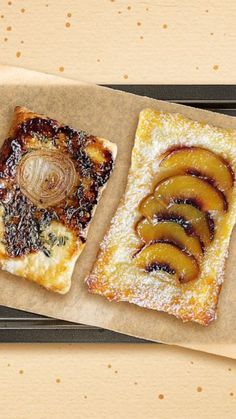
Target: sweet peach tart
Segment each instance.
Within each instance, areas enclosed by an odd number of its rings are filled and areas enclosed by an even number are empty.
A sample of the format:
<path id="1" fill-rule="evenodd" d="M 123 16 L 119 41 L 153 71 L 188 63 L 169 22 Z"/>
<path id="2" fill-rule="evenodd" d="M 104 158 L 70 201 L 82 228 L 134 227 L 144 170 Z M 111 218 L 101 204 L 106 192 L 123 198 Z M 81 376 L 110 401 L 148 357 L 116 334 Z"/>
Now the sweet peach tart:
<path id="1" fill-rule="evenodd" d="M 221 286 L 223 282 L 225 262 L 227 255 L 230 237 L 236 219 L 236 193 L 234 183 L 236 164 L 236 132 L 211 126 L 190 120 L 179 114 L 162 113 L 151 109 L 146 109 L 141 112 L 132 155 L 132 161 L 125 195 L 114 217 L 110 229 L 103 242 L 96 263 L 87 281 L 90 292 L 103 295 L 110 300 L 129 302 L 148 308 L 166 312 L 186 321 L 194 321 L 203 325 L 207 325 L 216 318 L 216 310 Z"/>

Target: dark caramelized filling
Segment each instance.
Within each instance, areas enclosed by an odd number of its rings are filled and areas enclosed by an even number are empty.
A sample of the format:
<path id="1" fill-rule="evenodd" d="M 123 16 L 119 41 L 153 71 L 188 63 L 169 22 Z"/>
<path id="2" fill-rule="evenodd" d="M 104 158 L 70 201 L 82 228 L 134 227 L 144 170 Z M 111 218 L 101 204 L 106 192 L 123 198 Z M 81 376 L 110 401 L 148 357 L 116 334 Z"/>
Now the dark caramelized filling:
<path id="1" fill-rule="evenodd" d="M 166 213 L 162 212 L 164 213 L 159 213 L 154 216 L 154 225 L 155 223 L 155 222 L 164 221 L 169 221 L 174 222 L 182 226 L 188 233 L 189 234 L 193 234 L 194 231 L 193 230 L 191 223 L 188 221 L 183 217 L 174 213 Z"/>
<path id="2" fill-rule="evenodd" d="M 152 263 L 146 266 L 145 270 L 146 272 L 161 271 L 168 273 L 172 275 L 176 274 L 175 273 L 175 270 L 171 268 L 168 264 L 159 263 L 155 262 Z"/>
<path id="3" fill-rule="evenodd" d="M 87 226 L 91 218 L 93 209 L 97 202 L 99 191 L 108 179 L 113 167 L 113 160 L 111 152 L 106 149 L 102 149 L 104 160 L 101 165 L 96 161 L 91 159 L 86 153 L 86 146 L 93 142 L 97 148 L 102 147 L 101 143 L 95 137 L 87 135 L 84 131 L 77 131 L 67 126 L 59 126 L 55 120 L 39 118 L 34 118 L 26 121 L 19 126 L 13 138 L 8 138 L 1 149 L 0 160 L 0 178 L 2 182 L 0 186 L 0 202 L 4 207 L 5 236 L 4 240 L 8 254 L 13 257 L 20 256 L 43 249 L 43 244 L 41 236 L 42 232 L 53 220 L 57 220 L 74 230 L 77 235 L 84 241 L 84 230 Z M 54 147 L 65 154 L 73 161 L 78 179 L 77 185 L 65 199 L 57 205 L 47 208 L 38 208 L 22 193 L 16 182 L 16 170 L 21 158 L 32 150 L 27 145 L 31 136 L 44 144 L 51 142 Z"/>

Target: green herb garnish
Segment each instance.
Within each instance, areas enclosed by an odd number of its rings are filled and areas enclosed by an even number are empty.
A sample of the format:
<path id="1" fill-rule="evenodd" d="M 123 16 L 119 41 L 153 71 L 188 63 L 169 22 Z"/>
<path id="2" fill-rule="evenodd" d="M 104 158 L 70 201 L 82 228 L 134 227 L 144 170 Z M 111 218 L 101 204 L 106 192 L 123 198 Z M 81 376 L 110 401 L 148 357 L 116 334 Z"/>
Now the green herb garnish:
<path id="1" fill-rule="evenodd" d="M 45 255 L 45 256 L 50 257 L 51 257 L 51 251 L 45 247 L 44 246 L 42 250 Z"/>
<path id="2" fill-rule="evenodd" d="M 61 247 L 59 246 L 64 246 L 69 238 L 66 236 L 61 236 L 57 237 L 53 232 L 50 232 L 48 235 L 48 239 L 43 241 L 50 247 L 43 247 L 42 252 L 48 257 L 52 256 L 53 248 L 56 246 Z"/>
<path id="3" fill-rule="evenodd" d="M 57 236 L 53 233 L 51 231 L 48 235 L 48 241 L 51 246 L 53 246 L 57 244 L 58 240 Z"/>
<path id="4" fill-rule="evenodd" d="M 69 238 L 66 236 L 61 236 L 58 241 L 57 246 L 64 246 Z"/>
<path id="5" fill-rule="evenodd" d="M 30 134 L 32 135 L 32 137 L 37 140 L 38 140 L 43 143 L 48 143 L 49 139 L 49 138 L 42 134 L 40 133 L 34 132 Z"/>

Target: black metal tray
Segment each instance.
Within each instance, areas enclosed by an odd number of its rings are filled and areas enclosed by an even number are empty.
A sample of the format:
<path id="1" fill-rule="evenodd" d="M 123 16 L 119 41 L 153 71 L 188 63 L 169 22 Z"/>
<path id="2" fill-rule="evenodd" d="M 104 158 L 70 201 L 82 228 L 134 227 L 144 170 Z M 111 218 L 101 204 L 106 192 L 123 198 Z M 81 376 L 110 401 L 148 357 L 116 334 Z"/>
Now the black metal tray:
<path id="1" fill-rule="evenodd" d="M 141 343 L 145 341 L 137 339 L 124 335 L 90 326 L 80 325 L 53 319 L 0 306 L 0 342 L 134 342 Z M 196 107 L 218 112 L 233 116 L 236 116 L 236 85 L 134 85 L 108 85 L 108 87 L 140 95 L 149 96 L 158 99 L 181 103 Z"/>

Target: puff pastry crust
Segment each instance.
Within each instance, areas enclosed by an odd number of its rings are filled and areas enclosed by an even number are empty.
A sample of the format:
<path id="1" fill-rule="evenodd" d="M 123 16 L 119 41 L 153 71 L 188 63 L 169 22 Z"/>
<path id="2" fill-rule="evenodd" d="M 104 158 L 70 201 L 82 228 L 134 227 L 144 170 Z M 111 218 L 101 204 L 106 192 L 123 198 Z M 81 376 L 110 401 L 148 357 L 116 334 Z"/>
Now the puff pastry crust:
<path id="1" fill-rule="evenodd" d="M 88 228 L 101 193 L 111 173 L 116 155 L 116 145 L 108 141 L 71 128 L 45 116 L 34 113 L 25 108 L 16 107 L 12 124 L 9 134 L 0 151 L 0 265 L 3 270 L 35 282 L 52 291 L 64 294 L 69 290 L 71 283 L 71 278 L 75 264 L 85 245 Z"/>
<path id="2" fill-rule="evenodd" d="M 87 280 L 88 288 L 91 293 L 103 295 L 109 300 L 130 302 L 139 306 L 169 313 L 184 321 L 193 321 L 205 326 L 216 318 L 216 309 L 221 286 L 223 282 L 225 262 L 227 255 L 230 237 L 236 219 L 236 193 L 234 183 L 234 175 L 236 168 L 236 134 L 234 130 L 222 129 L 188 119 L 180 114 L 164 113 L 150 109 L 146 109 L 141 112 L 137 129 L 126 191 L 113 219 L 109 230 L 101 245 L 97 260 Z M 188 225 L 195 227 L 194 234 L 182 222 L 175 224 L 175 230 L 171 226 L 172 218 L 166 219 L 165 231 L 172 237 L 180 238 L 174 251 L 174 244 L 167 240 L 145 241 L 152 234 L 157 238 L 162 238 L 163 232 L 159 225 L 159 219 L 154 217 L 155 233 L 147 229 L 150 220 L 141 217 L 140 210 L 144 200 L 149 200 L 149 214 L 151 207 L 150 200 L 158 198 L 168 200 L 164 211 L 169 211 L 169 206 L 174 205 L 175 211 L 181 209 L 180 204 L 187 206 L 192 210 L 189 214 L 198 214 Z M 183 160 L 175 155 L 171 167 L 162 168 L 164 160 L 178 150 L 196 153 L 183 158 L 191 162 L 189 171 L 184 165 Z M 181 239 L 191 251 L 191 255 L 179 246 Z M 186 194 L 186 199 L 180 199 L 182 189 Z M 212 161 L 208 164 L 204 163 L 206 155 Z M 173 261 L 175 269 L 170 269 L 169 261 Z M 191 200 L 192 194 L 196 194 L 197 200 Z M 161 263 L 155 265 L 155 256 Z M 197 167 L 202 164 L 203 172 Z M 191 169 L 191 163 L 196 169 Z M 196 224 L 200 219 L 202 224 Z M 172 166 L 177 161 L 177 166 Z"/>

